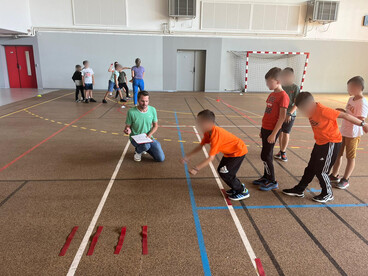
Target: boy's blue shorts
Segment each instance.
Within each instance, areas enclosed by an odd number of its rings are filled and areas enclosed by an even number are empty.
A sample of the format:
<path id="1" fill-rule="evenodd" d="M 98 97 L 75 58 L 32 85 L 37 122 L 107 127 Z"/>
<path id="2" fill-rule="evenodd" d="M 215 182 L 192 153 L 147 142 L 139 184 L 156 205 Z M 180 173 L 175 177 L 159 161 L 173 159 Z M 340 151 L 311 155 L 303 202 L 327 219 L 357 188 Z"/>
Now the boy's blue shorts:
<path id="1" fill-rule="evenodd" d="M 85 90 L 93 90 L 93 84 L 91 83 L 86 83 L 84 87 Z"/>
<path id="2" fill-rule="evenodd" d="M 116 85 L 115 83 L 110 80 L 109 79 L 108 88 L 108 92 L 113 92 L 114 90 L 114 89 L 118 91 L 119 90 L 121 89 L 117 86 Z"/>

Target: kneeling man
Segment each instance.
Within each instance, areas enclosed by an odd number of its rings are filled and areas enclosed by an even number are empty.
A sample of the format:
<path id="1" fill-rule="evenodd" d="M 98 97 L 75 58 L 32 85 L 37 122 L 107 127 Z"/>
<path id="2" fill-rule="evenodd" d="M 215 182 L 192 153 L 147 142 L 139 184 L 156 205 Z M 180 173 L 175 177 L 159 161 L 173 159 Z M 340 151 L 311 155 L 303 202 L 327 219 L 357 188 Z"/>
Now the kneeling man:
<path id="1" fill-rule="evenodd" d="M 141 157 L 143 153 L 147 152 L 152 156 L 155 161 L 160 162 L 164 162 L 165 156 L 160 144 L 158 141 L 153 139 L 153 134 L 157 131 L 158 127 L 158 122 L 157 113 L 155 108 L 149 105 L 149 93 L 146 91 L 140 91 L 138 94 L 138 105 L 130 109 L 127 114 L 125 130 L 123 131 L 130 136 L 130 141 L 135 148 L 134 160 L 138 162 L 141 161 Z M 141 134 L 145 134 L 154 141 L 149 143 L 138 144 L 131 136 L 139 135 Z"/>

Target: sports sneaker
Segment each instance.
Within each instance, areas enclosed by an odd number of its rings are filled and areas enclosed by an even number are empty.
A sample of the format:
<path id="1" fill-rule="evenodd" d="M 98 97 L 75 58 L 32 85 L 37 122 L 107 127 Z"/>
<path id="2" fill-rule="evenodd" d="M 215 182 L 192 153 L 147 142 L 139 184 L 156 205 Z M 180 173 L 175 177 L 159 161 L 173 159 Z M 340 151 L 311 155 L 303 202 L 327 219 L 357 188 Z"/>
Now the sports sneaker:
<path id="1" fill-rule="evenodd" d="M 124 99 L 121 99 L 120 102 L 128 102 Z"/>
<path id="2" fill-rule="evenodd" d="M 89 99 L 85 99 L 84 103 L 89 103 Z"/>
<path id="3" fill-rule="evenodd" d="M 96 102 L 96 100 L 92 98 L 90 98 L 90 102 Z"/>
<path id="4" fill-rule="evenodd" d="M 279 151 L 275 156 L 274 154 L 274 158 L 280 160 L 281 158 L 281 151 Z"/>
<path id="5" fill-rule="evenodd" d="M 277 181 L 273 181 L 271 182 L 267 181 L 267 182 L 260 185 L 259 189 L 263 191 L 268 191 L 276 189 L 278 189 L 278 183 Z"/>
<path id="6" fill-rule="evenodd" d="M 340 181 L 339 175 L 336 176 L 336 177 L 331 174 L 329 176 L 331 184 L 332 183 L 339 183 Z"/>
<path id="7" fill-rule="evenodd" d="M 228 195 L 231 195 L 235 193 L 237 193 L 232 189 L 230 189 L 224 192 Z M 243 183 L 241 184 L 244 190 L 245 190 L 245 186 Z"/>
<path id="8" fill-rule="evenodd" d="M 139 162 L 141 161 L 141 158 L 142 154 L 140 153 L 135 152 L 134 157 L 134 161 Z"/>
<path id="9" fill-rule="evenodd" d="M 339 189 L 346 189 L 350 184 L 349 185 L 349 180 L 344 178 L 341 178 L 339 182 L 335 184 L 335 187 Z"/>
<path id="10" fill-rule="evenodd" d="M 123 104 L 121 107 L 122 108 L 126 108 Z"/>
<path id="11" fill-rule="evenodd" d="M 258 179 L 253 181 L 252 183 L 255 185 L 261 185 L 268 182 L 268 180 L 264 177 L 262 177 Z"/>
<path id="12" fill-rule="evenodd" d="M 281 152 L 281 156 L 280 160 L 284 162 L 287 162 L 288 160 L 287 156 L 285 152 L 283 152 L 282 154 Z"/>
<path id="13" fill-rule="evenodd" d="M 303 198 L 304 196 L 304 192 L 299 190 L 294 187 L 295 188 L 287 189 L 283 189 L 282 192 L 286 195 L 292 196 L 299 197 Z"/>
<path id="14" fill-rule="evenodd" d="M 143 155 L 147 155 L 147 152 L 145 151 L 142 152 Z"/>
<path id="15" fill-rule="evenodd" d="M 79 103 L 81 101 L 78 99 L 74 101 L 77 103 Z"/>
<path id="16" fill-rule="evenodd" d="M 248 198 L 250 195 L 248 189 L 244 188 L 244 191 L 240 193 L 235 193 L 229 196 L 228 198 L 234 201 L 238 201 Z"/>
<path id="17" fill-rule="evenodd" d="M 325 195 L 319 194 L 321 195 L 314 196 L 312 199 L 317 202 L 324 203 L 329 202 L 327 201 L 332 201 L 334 198 L 333 194 L 329 194 Z"/>
<path id="18" fill-rule="evenodd" d="M 108 102 L 104 99 L 103 98 L 102 103 L 106 104 L 104 103 L 106 103 Z"/>

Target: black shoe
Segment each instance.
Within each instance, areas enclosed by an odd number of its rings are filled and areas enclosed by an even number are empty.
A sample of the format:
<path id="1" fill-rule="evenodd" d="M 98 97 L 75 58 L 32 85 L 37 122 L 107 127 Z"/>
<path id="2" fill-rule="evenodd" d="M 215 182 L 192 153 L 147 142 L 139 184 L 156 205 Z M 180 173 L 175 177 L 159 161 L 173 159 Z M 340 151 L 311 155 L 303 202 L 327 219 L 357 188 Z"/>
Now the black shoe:
<path id="1" fill-rule="evenodd" d="M 120 102 L 128 102 L 124 99 L 121 99 Z"/>
<path id="2" fill-rule="evenodd" d="M 339 183 L 340 181 L 339 175 L 336 176 L 336 177 L 332 175 L 332 172 L 329 176 L 330 182 L 333 183 Z"/>
<path id="3" fill-rule="evenodd" d="M 95 102 L 97 101 L 92 98 L 90 98 L 90 102 Z"/>
<path id="4" fill-rule="evenodd" d="M 103 98 L 102 103 L 106 103 L 108 102 L 104 99 Z"/>
<path id="5" fill-rule="evenodd" d="M 87 99 L 83 102 L 85 103 L 89 103 L 89 100 Z"/>
<path id="6" fill-rule="evenodd" d="M 312 199 L 317 202 L 324 203 L 329 202 L 327 201 L 332 201 L 334 198 L 333 194 L 329 194 L 325 195 L 319 194 L 321 195 L 314 196 Z"/>
<path id="7" fill-rule="evenodd" d="M 232 189 L 230 189 L 224 192 L 228 195 L 234 195 L 232 194 L 236 193 L 236 191 Z M 245 191 L 245 186 L 242 182 L 242 186 Z"/>
<path id="8" fill-rule="evenodd" d="M 253 181 L 252 183 L 255 185 L 260 185 L 264 184 L 268 182 L 267 178 L 264 177 L 260 177 L 262 178 Z"/>
<path id="9" fill-rule="evenodd" d="M 303 198 L 304 196 L 304 192 L 299 190 L 294 187 L 295 188 L 288 189 L 284 189 L 282 192 L 287 195 L 292 196 L 299 197 Z"/>

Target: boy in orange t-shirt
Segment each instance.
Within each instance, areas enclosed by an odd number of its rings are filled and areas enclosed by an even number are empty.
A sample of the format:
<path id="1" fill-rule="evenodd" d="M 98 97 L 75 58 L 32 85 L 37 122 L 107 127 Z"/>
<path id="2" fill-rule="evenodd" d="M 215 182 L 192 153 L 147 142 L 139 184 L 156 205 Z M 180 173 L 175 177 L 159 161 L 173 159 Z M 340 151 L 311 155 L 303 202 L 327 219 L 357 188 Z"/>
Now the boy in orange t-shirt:
<path id="1" fill-rule="evenodd" d="M 218 153 L 223 153 L 223 156 L 218 167 L 218 173 L 222 179 L 231 189 L 226 192 L 231 200 L 236 200 L 234 201 L 242 200 L 249 197 L 249 192 L 236 176 L 237 173 L 248 151 L 246 145 L 242 140 L 226 130 L 215 125 L 215 114 L 209 110 L 203 110 L 197 114 L 197 122 L 200 129 L 204 134 L 201 144 L 196 147 L 182 159 L 182 163 L 188 163 L 191 157 L 195 154 L 202 150 L 203 146 L 206 144 L 210 144 L 211 148 L 210 147 L 209 157 L 199 164 L 188 170 L 190 174 L 195 175 L 203 168 L 210 164 Z"/>
<path id="2" fill-rule="evenodd" d="M 368 125 L 365 125 L 365 122 L 351 115 L 326 107 L 319 103 L 316 103 L 311 93 L 307 92 L 303 92 L 298 95 L 295 103 L 298 108 L 304 115 L 308 117 L 314 133 L 315 143 L 308 166 L 306 167 L 302 178 L 298 185 L 290 189 L 284 189 L 283 193 L 291 196 L 304 197 L 304 191 L 316 175 L 318 179 L 322 190 L 321 194 L 313 197 L 313 200 L 319 202 L 324 203 L 334 199 L 330 182 L 329 173 L 337 158 L 341 146 L 342 136 L 338 127 L 337 118 L 342 118 L 352 123 L 363 127 L 364 132 L 368 133 Z"/>

